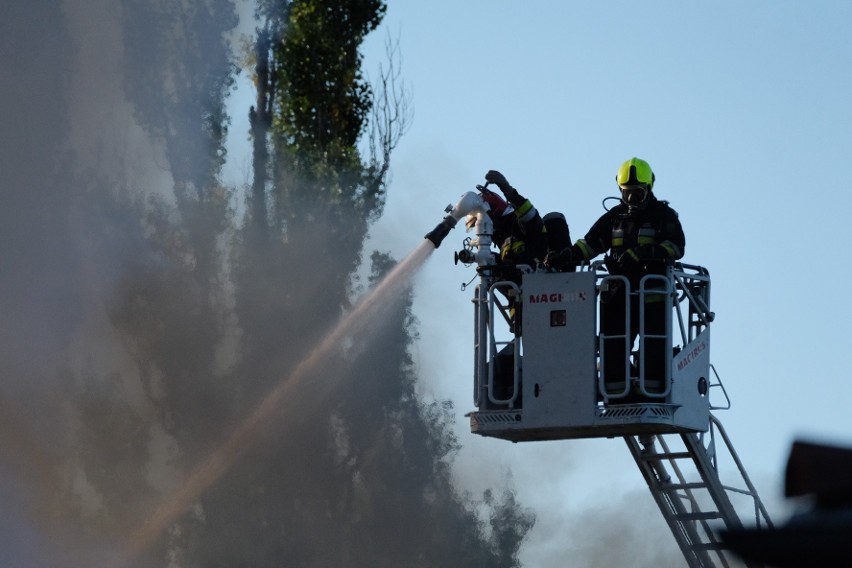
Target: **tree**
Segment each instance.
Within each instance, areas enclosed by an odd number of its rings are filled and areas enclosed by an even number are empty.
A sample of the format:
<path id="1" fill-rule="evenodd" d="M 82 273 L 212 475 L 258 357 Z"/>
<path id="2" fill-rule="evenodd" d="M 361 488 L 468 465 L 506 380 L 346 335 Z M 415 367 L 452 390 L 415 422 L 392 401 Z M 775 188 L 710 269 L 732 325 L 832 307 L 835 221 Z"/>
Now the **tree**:
<path id="1" fill-rule="evenodd" d="M 229 414 L 234 389 L 227 374 L 217 367 L 218 352 L 229 315 L 223 299 L 228 288 L 223 243 L 232 231 L 231 191 L 218 182 L 228 124 L 224 101 L 233 82 L 234 67 L 226 34 L 237 22 L 233 4 L 228 0 L 209 0 L 184 4 L 162 1 L 123 0 L 119 20 L 114 24 L 123 46 L 121 62 L 123 94 L 133 110 L 135 121 L 162 152 L 161 179 L 134 176 L 106 160 L 80 165 L 85 175 L 73 181 L 81 189 L 87 246 L 84 261 L 97 273 L 108 277 L 103 296 L 107 315 L 115 333 L 114 344 L 132 364 L 105 376 L 98 361 L 80 373 L 81 386 L 72 393 L 76 412 L 74 474 L 83 477 L 98 504 L 96 516 L 80 511 L 88 529 L 102 538 L 121 541 L 150 514 L 162 491 L 155 479 L 190 469 L 220 434 Z M 167 534 L 146 553 L 156 563 L 183 541 Z M 125 158 L 116 151 L 118 165 Z"/>
<path id="2" fill-rule="evenodd" d="M 385 316 L 329 350 L 320 366 L 303 374 L 300 395 L 234 452 L 234 461 L 182 510 L 159 518 L 158 512 L 198 467 L 292 372 L 357 299 L 365 236 L 383 208 L 390 157 L 409 117 L 393 65 L 373 87 L 362 77 L 358 45 L 380 23 L 386 7 L 379 1 L 309 0 L 260 2 L 261 30 L 255 50 L 258 95 L 252 118 L 255 175 L 244 219 L 232 209 L 233 190 L 219 183 L 228 120 L 224 105 L 234 70 L 226 37 L 236 21 L 230 0 L 190 2 L 123 0 L 120 9 L 97 14 L 117 19 L 115 59 L 123 73 L 122 93 L 110 93 L 109 67 L 94 61 L 76 69 L 68 29 L 85 34 L 86 5 L 67 5 L 78 28 L 66 23 L 60 10 L 21 4 L 15 13 L 33 38 L 48 38 L 19 45 L 15 29 L 2 36 L 16 74 L 33 80 L 32 69 L 50 71 L 31 82 L 36 98 L 26 115 L 37 122 L 1 160 L 20 191 L 3 193 L 4 270 L 2 280 L 3 377 L 22 377 L 5 382 L 0 404 L 5 444 L 17 454 L 3 462 L 32 498 L 31 507 L 62 555 L 42 565 L 100 565 L 102 549 L 130 555 L 134 566 L 436 566 L 510 566 L 532 518 L 511 499 L 475 501 L 454 491 L 450 465 L 459 442 L 452 436 L 450 403 L 420 401 L 415 390 L 417 376 L 408 349 L 417 336 L 410 293 L 393 299 Z M 149 178 L 127 168 L 120 145 L 89 154 L 64 145 L 73 138 L 71 123 L 96 140 L 103 134 L 74 109 L 90 100 L 107 105 L 126 129 L 125 108 L 133 109 L 133 132 L 161 151 Z M 374 286 L 396 263 L 387 253 L 372 252 L 367 286 Z M 80 70 L 103 70 L 98 82 L 73 81 Z M 31 99 L 16 91 L 5 115 L 17 125 L 13 102 Z"/>
<path id="3" fill-rule="evenodd" d="M 255 160 L 255 181 L 247 210 L 253 214 L 244 230 L 237 260 L 237 312 L 244 336 L 244 353 L 238 375 L 252 377 L 256 392 L 246 398 L 253 405 L 289 372 L 351 304 L 351 279 L 359 264 L 369 224 L 381 214 L 390 155 L 407 123 L 407 100 L 398 89 L 396 67 L 382 74 L 379 95 L 363 79 L 358 45 L 379 24 L 386 8 L 381 1 L 304 0 L 285 3 L 262 3 L 256 55 L 258 102 L 250 113 L 255 135 L 269 132 L 269 153 Z M 316 566 L 339 565 L 356 566 L 515 565 L 517 549 L 507 545 L 513 534 L 518 544 L 533 521 L 512 501 L 504 505 L 503 518 L 521 519 L 514 524 L 495 518 L 492 532 L 479 520 L 474 504 L 454 491 L 449 465 L 457 444 L 450 430 L 451 407 L 445 404 L 424 405 L 415 394 L 416 375 L 408 353 L 415 325 L 410 298 L 401 298 L 388 322 L 377 322 L 370 340 L 357 337 L 310 379 L 321 384 L 335 374 L 336 389 L 322 400 L 319 414 L 297 408 L 232 470 L 214 495 L 205 496 L 206 530 L 220 527 L 214 542 L 224 542 L 238 530 L 252 536 L 252 566 L 274 565 L 286 557 L 293 565 Z M 395 264 L 386 254 L 372 254 L 372 285 Z M 207 563 L 239 561 L 225 545 L 207 549 Z M 246 507 L 253 516 L 237 528 L 226 523 Z M 362 136 L 370 135 L 366 160 L 359 151 Z"/>

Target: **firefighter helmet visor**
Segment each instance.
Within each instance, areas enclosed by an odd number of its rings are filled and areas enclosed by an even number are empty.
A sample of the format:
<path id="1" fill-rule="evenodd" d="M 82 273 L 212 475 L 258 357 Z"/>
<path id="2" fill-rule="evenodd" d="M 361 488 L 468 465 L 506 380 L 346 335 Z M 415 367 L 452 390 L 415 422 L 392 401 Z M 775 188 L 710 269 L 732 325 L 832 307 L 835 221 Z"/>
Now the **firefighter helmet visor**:
<path id="1" fill-rule="evenodd" d="M 622 201 L 628 205 L 634 206 L 638 206 L 645 202 L 650 191 L 649 186 L 644 184 L 637 184 L 635 185 L 629 185 L 621 186 Z"/>

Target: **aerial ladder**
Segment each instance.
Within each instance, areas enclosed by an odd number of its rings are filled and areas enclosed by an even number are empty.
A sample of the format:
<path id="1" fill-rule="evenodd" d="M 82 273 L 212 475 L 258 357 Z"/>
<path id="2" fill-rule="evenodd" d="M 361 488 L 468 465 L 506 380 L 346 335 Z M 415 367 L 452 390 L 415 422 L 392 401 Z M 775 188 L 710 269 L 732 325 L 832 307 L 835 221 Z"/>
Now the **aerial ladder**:
<path id="1" fill-rule="evenodd" d="M 712 411 L 730 409 L 730 401 L 721 380 L 710 361 L 710 331 L 714 315 L 710 308 L 710 272 L 700 266 L 676 262 L 664 275 L 646 275 L 634 291 L 622 276 L 609 274 L 602 263 L 587 264 L 572 272 L 551 272 L 524 266 L 497 265 L 491 247 L 492 226 L 487 204 L 478 193 L 468 192 L 446 209 L 447 217 L 426 237 L 438 245 L 460 219 L 466 216 L 477 235 L 465 238 L 462 250 L 454 254 L 457 263 L 476 266 L 478 281 L 474 289 L 474 410 L 468 413 L 472 433 L 513 442 L 622 437 L 690 568 L 757 566 L 740 561 L 719 536 L 720 532 L 752 527 L 773 528 L 769 515 L 722 425 Z M 624 336 L 603 334 L 598 328 L 599 300 L 607 294 L 624 294 L 624 302 L 638 302 L 642 311 L 651 295 L 668 303 L 664 331 L 640 329 L 635 352 Z M 603 355 L 622 348 L 625 368 L 618 381 L 606 376 Z M 655 376 L 645 352 L 653 348 L 665 353 L 662 376 Z"/>

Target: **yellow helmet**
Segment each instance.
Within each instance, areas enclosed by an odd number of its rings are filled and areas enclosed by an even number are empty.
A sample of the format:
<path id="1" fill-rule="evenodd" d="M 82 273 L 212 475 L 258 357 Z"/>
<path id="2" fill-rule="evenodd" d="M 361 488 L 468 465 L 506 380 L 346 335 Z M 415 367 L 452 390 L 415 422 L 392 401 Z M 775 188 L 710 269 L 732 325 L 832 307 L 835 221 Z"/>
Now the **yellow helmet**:
<path id="1" fill-rule="evenodd" d="M 626 186 L 646 185 L 649 190 L 653 187 L 655 176 L 649 164 L 645 161 L 635 157 L 625 161 L 620 167 L 616 179 L 618 186 L 623 189 Z"/>
<path id="2" fill-rule="evenodd" d="M 653 187 L 655 176 L 649 164 L 645 161 L 634 157 L 624 162 L 619 169 L 616 178 L 617 183 L 622 193 L 622 201 L 629 206 L 634 207 L 639 207 L 643 205 Z"/>

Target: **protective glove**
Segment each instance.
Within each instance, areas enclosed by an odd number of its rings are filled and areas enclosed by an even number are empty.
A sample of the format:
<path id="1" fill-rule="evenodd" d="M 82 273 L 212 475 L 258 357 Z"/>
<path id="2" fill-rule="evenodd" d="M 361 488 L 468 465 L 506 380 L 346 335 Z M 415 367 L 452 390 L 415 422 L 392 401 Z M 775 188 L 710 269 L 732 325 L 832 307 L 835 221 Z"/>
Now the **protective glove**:
<path id="1" fill-rule="evenodd" d="M 639 267 L 641 262 L 640 256 L 637 251 L 631 248 L 620 254 L 616 260 L 619 267 L 622 271 L 632 271 Z"/>
<path id="2" fill-rule="evenodd" d="M 485 178 L 487 183 L 493 183 L 498 186 L 498 187 L 504 195 L 509 203 L 514 203 L 513 200 L 517 202 L 518 196 L 518 192 L 509 183 L 503 174 L 495 170 L 490 170 L 486 173 Z"/>
<path id="3" fill-rule="evenodd" d="M 669 253 L 661 244 L 644 244 L 635 248 L 636 253 L 640 259 L 652 261 L 667 261 L 671 258 Z"/>
<path id="4" fill-rule="evenodd" d="M 546 268 L 558 271 L 563 270 L 569 266 L 570 266 L 573 261 L 573 252 L 570 246 L 558 251 L 552 251 L 548 252 L 544 259 L 543 263 Z"/>

